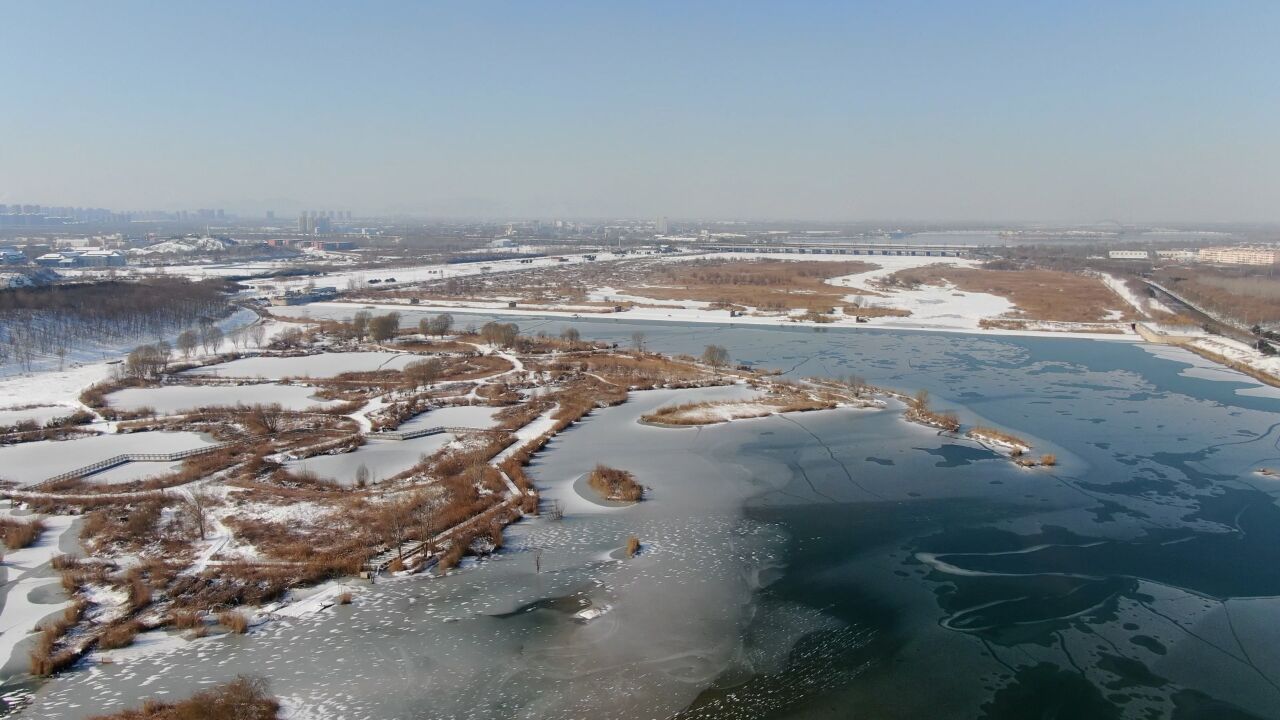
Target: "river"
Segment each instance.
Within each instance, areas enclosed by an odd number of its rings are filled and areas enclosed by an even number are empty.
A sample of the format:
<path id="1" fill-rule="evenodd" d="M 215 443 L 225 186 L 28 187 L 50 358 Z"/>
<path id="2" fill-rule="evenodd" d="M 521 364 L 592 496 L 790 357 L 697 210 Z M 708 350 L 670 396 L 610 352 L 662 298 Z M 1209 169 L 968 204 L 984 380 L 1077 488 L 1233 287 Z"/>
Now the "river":
<path id="1" fill-rule="evenodd" d="M 74 671 L 40 686 L 24 717 L 76 718 L 128 706 L 159 692 L 175 698 L 242 673 L 265 676 L 296 717 L 761 718 L 1280 717 L 1280 483 L 1252 471 L 1280 464 L 1280 397 L 1245 376 L 1216 369 L 1184 351 L 1119 342 L 885 331 L 627 323 L 616 319 L 518 320 L 523 330 L 555 333 L 570 323 L 587 337 L 629 344 L 639 330 L 649 349 L 698 354 L 707 343 L 723 344 L 736 362 L 780 369 L 794 377 L 858 375 L 877 385 L 931 392 L 937 407 L 957 409 L 963 421 L 1005 427 L 1059 458 L 1057 467 L 1022 470 L 978 445 L 904 423 L 895 408 L 799 414 L 704 428 L 660 429 L 635 423 L 641 412 L 686 396 L 668 390 L 633 394 L 632 402 L 596 413 L 555 439 L 530 468 L 546 500 L 562 502 L 566 517 L 516 523 L 500 555 L 441 579 L 407 578 L 361 587 L 355 603 L 312 617 L 271 622 L 247 636 L 206 638 L 122 662 Z M 580 477 L 598 461 L 631 470 L 651 489 L 650 498 L 630 508 L 604 507 L 580 495 Z M 622 560 L 619 550 L 632 534 L 642 542 L 639 557 Z M 699 395 L 729 398 L 741 388 L 716 388 Z M 604 613 L 588 622 L 574 616 L 586 608 Z M 459 324 L 490 319 L 458 313 Z"/>

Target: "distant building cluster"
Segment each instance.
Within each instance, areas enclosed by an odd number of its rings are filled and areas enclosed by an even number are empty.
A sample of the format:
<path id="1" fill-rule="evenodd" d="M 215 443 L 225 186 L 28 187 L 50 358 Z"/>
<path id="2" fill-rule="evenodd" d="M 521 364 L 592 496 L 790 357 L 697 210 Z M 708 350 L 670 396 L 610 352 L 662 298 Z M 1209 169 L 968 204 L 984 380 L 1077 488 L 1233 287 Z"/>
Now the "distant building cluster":
<path id="1" fill-rule="evenodd" d="M 1202 248 L 1199 252 L 1199 261 L 1209 263 L 1247 265 L 1268 265 L 1280 262 L 1280 250 L 1268 247 L 1216 247 L 1212 248 Z"/>
<path id="2" fill-rule="evenodd" d="M 107 267 L 118 267 L 127 265 L 127 257 L 121 251 L 113 249 L 92 249 L 90 250 L 62 250 L 46 253 L 35 258 L 35 262 L 38 266 L 53 268 Z"/>
<path id="3" fill-rule="evenodd" d="M 299 305 L 314 302 L 320 302 L 332 299 L 337 296 L 339 290 L 335 287 L 315 287 L 308 290 L 290 290 L 280 295 L 275 296 L 270 299 L 271 304 L 277 306 L 286 306 Z"/>
<path id="4" fill-rule="evenodd" d="M 34 204 L 0 204 L 0 227 L 38 227 L 95 222 L 116 222 L 129 220 L 126 215 L 101 208 L 53 207 Z"/>
<path id="5" fill-rule="evenodd" d="M 1280 263 L 1280 249 L 1269 246 L 1224 246 L 1192 249 L 1158 250 L 1154 251 L 1138 250 L 1113 250 L 1108 252 L 1108 258 L 1114 260 L 1150 260 L 1153 256 L 1162 260 L 1181 262 L 1197 262 L 1213 264 L 1264 266 Z"/>
<path id="6" fill-rule="evenodd" d="M 305 211 L 299 214 L 298 231 L 305 235 L 321 235 L 333 232 L 334 222 L 351 222 L 351 211 Z"/>

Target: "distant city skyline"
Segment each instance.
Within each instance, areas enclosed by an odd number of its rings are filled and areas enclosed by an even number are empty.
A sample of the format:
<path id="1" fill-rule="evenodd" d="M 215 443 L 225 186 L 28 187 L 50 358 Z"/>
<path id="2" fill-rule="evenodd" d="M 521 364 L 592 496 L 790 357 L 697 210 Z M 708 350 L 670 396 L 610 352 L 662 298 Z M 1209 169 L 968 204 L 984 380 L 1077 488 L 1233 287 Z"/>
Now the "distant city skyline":
<path id="1" fill-rule="evenodd" d="M 1271 2 L 863 3 L 428 4 L 391 2 L 368 7 L 308 2 L 182 4 L 7 2 L 0 46 L 7 103 L 0 117 L 0 202 L 120 209 L 216 208 L 292 222 L 303 209 L 342 208 L 357 216 L 401 214 L 464 218 L 718 218 L 909 222 L 1280 222 L 1280 93 L 1274 92 L 1280 5 Z"/>

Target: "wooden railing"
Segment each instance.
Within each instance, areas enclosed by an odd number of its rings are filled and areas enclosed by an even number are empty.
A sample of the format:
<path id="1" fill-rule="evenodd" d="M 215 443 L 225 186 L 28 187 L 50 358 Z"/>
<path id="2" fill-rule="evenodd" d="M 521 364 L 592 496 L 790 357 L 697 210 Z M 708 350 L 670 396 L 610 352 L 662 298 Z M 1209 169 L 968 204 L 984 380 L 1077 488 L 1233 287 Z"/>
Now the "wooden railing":
<path id="1" fill-rule="evenodd" d="M 115 456 L 69 471 L 56 475 L 29 487 L 28 489 L 39 489 L 50 484 L 65 480 L 82 478 L 129 462 L 171 462 L 187 458 L 210 453 L 221 450 L 234 444 L 234 442 L 225 442 L 203 447 L 169 453 L 128 453 Z"/>

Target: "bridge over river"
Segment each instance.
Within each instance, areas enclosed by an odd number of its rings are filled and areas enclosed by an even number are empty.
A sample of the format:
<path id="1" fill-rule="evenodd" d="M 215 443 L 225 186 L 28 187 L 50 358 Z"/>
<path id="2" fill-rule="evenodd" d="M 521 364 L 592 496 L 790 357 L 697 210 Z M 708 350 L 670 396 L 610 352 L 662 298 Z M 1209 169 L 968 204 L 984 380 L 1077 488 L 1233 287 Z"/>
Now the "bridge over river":
<path id="1" fill-rule="evenodd" d="M 709 252 L 729 252 L 775 254 L 823 254 L 850 255 L 966 257 L 979 251 L 984 247 L 979 245 L 878 243 L 791 243 L 781 244 L 725 243 L 698 244 L 697 249 L 704 249 Z"/>

